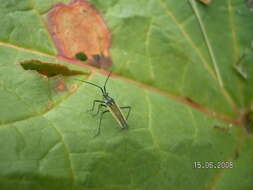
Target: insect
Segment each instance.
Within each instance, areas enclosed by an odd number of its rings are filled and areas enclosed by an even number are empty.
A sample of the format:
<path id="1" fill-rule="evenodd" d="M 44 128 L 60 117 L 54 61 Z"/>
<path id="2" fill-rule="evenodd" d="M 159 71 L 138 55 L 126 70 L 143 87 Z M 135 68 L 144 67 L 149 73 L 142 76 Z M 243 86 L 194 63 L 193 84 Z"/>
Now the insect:
<path id="1" fill-rule="evenodd" d="M 108 108 L 106 110 L 102 111 L 100 115 L 100 119 L 98 128 L 97 132 L 94 137 L 98 136 L 100 133 L 101 122 L 104 114 L 110 112 L 114 118 L 119 124 L 120 128 L 125 129 L 129 128 L 128 127 L 127 120 L 129 115 L 131 111 L 131 107 L 129 106 L 124 106 L 122 107 L 118 106 L 118 105 L 112 97 L 110 97 L 106 89 L 106 87 L 109 77 L 110 79 L 111 72 L 110 72 L 106 79 L 103 87 L 102 87 L 98 85 L 87 81 L 77 79 L 75 79 L 80 81 L 94 86 L 100 89 L 102 93 L 103 100 L 94 100 L 92 106 L 91 110 L 88 111 L 94 111 L 94 110 L 96 103 L 100 103 L 97 110 L 96 114 L 94 116 L 98 115 L 102 107 Z M 128 109 L 128 112 L 126 118 L 124 115 L 121 110 L 123 109 Z"/>

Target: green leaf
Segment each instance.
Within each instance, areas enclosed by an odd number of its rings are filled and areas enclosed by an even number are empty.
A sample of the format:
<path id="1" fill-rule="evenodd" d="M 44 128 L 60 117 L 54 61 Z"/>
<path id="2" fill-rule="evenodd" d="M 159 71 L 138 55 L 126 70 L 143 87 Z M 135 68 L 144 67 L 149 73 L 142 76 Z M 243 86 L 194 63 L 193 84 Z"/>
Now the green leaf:
<path id="1" fill-rule="evenodd" d="M 57 1 L 50 0 L 18 1 L 1 1 L 0 6 L 0 173 L 0 189 L 64 189 L 68 190 L 91 189 L 186 189 L 249 190 L 253 188 L 253 159 L 252 118 L 253 70 L 251 66 L 253 60 L 252 45 L 253 14 L 247 6 L 244 0 L 214 0 L 207 6 L 193 0 L 174 1 L 170 0 L 93 0 L 89 1 L 103 14 L 112 34 L 111 52 L 113 63 L 113 73 L 108 82 L 107 91 L 120 106 L 131 106 L 132 110 L 128 121 L 129 129 L 123 131 L 110 114 L 104 115 L 100 135 L 94 138 L 99 122 L 99 117 L 93 117 L 87 110 L 91 108 L 94 99 L 102 100 L 100 92 L 96 87 L 80 82 L 74 79 L 90 80 L 102 87 L 107 76 L 95 68 L 88 67 L 93 73 L 86 78 L 86 68 L 75 65 L 78 61 L 59 57 L 46 25 L 46 15 Z M 217 165 L 221 168 L 195 168 L 201 162 L 205 166 Z M 52 75 L 45 75 L 35 72 L 42 68 L 46 71 L 51 71 Z M 75 75 L 72 71 L 79 71 L 80 75 Z M 39 60 L 35 64 L 28 60 Z M 223 168 L 227 164 L 233 168 Z M 53 63 L 51 68 L 47 63 Z"/>

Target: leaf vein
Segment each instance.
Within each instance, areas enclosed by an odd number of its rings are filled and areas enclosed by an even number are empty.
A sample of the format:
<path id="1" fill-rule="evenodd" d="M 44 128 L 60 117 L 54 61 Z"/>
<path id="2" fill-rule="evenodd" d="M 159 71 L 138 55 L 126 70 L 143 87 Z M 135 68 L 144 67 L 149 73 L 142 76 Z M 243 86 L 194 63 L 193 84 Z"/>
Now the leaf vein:
<path id="1" fill-rule="evenodd" d="M 150 133 L 155 147 L 157 147 L 160 151 L 161 149 L 157 141 L 155 135 L 154 137 L 154 132 L 152 128 L 152 109 L 150 99 L 148 96 L 147 92 L 145 91 L 144 90 L 145 95 L 146 103 L 147 101 L 148 111 L 148 129 Z"/>
<path id="2" fill-rule="evenodd" d="M 177 19 L 171 10 L 170 11 L 168 5 L 165 5 L 164 0 L 160 0 L 160 4 L 163 6 L 165 10 L 167 15 L 172 19 L 186 40 L 192 47 L 196 52 L 198 56 L 204 65 L 204 66 L 211 76 L 216 80 L 215 74 L 202 54 L 190 37 L 186 30 L 185 30 Z"/>
<path id="3" fill-rule="evenodd" d="M 12 44 L 7 42 L 0 41 L 0 46 L 8 47 L 11 48 L 21 51 L 34 54 L 45 57 L 53 59 L 57 59 L 57 57 L 44 53 L 43 53 L 39 51 L 34 50 L 27 48 L 21 47 L 17 45 Z"/>
<path id="4" fill-rule="evenodd" d="M 194 144 L 197 138 L 198 132 L 198 130 L 197 125 L 195 120 L 194 115 L 191 108 L 187 107 L 187 109 L 192 119 L 194 128 L 195 130 L 194 129 L 193 140 L 193 144 Z"/>
<path id="5" fill-rule="evenodd" d="M 192 7 L 193 11 L 195 14 L 198 22 L 200 26 L 200 28 L 204 37 L 206 45 L 207 45 L 209 54 L 215 69 L 215 73 L 219 84 L 223 89 L 223 83 L 219 68 L 211 45 L 207 34 L 206 29 L 203 23 L 200 15 L 196 5 L 195 0 L 189 0 L 190 3 Z"/>
<path id="6" fill-rule="evenodd" d="M 73 91 L 69 93 L 64 97 L 58 101 L 54 102 L 50 108 L 51 109 L 46 108 L 46 109 L 39 112 L 37 112 L 34 114 L 32 114 L 28 116 L 20 118 L 18 118 L 14 120 L 3 123 L 0 123 L 0 126 L 14 124 L 14 123 L 26 120 L 31 119 L 35 117 L 42 116 L 48 113 L 52 110 L 54 109 L 62 103 L 74 93 L 76 91 Z"/>
<path id="7" fill-rule="evenodd" d="M 150 41 L 151 31 L 152 29 L 153 19 L 152 17 L 148 28 L 148 29 L 146 33 L 145 48 L 146 55 L 148 60 L 148 63 L 150 67 L 150 71 L 151 79 L 154 80 L 155 78 L 154 72 L 153 65 L 151 61 L 150 50 L 149 51 Z"/>
<path id="8" fill-rule="evenodd" d="M 60 142 L 61 141 L 67 157 L 69 164 L 69 170 L 72 183 L 72 187 L 74 185 L 75 179 L 75 175 L 72 162 L 70 156 L 70 152 L 69 148 L 65 142 L 64 139 L 64 137 L 60 130 L 56 127 L 52 121 L 47 118 L 48 117 L 43 116 L 51 125 L 56 131 L 58 134 L 60 138 Z"/>

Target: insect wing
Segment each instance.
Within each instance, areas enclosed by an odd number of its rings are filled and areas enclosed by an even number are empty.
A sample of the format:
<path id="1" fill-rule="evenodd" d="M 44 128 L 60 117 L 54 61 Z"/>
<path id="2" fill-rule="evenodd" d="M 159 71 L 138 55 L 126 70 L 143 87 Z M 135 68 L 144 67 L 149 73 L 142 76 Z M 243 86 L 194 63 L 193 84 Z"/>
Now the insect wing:
<path id="1" fill-rule="evenodd" d="M 118 123 L 120 124 L 121 128 L 127 128 L 128 126 L 125 118 L 118 105 L 113 101 L 113 104 L 109 105 L 111 106 L 108 106 L 111 113 Z"/>

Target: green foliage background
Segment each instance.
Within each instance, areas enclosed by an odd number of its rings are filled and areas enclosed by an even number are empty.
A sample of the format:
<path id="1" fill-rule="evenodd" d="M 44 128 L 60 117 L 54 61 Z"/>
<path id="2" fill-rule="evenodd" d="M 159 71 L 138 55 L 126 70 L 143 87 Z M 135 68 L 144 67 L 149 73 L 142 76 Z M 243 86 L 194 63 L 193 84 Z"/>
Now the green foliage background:
<path id="1" fill-rule="evenodd" d="M 0 0 L 0 174 L 0 189 L 146 189 L 194 189 L 239 190 L 249 190 L 253 188 L 253 143 L 252 134 L 247 132 L 243 124 L 239 126 L 220 120 L 166 95 L 171 94 L 181 97 L 188 97 L 216 115 L 236 120 L 241 117 L 243 112 L 251 112 L 253 87 L 252 46 L 253 13 L 248 10 L 244 0 L 214 0 L 208 7 L 191 0 L 174 1 L 170 0 L 90 0 L 104 16 L 107 23 L 112 30 L 113 40 L 111 52 L 114 64 L 113 72 L 144 85 L 140 85 L 118 78 L 111 78 L 108 87 L 111 96 L 115 98 L 119 104 L 133 106 L 129 122 L 130 129 L 122 132 L 111 116 L 107 115 L 103 121 L 103 128 L 99 137 L 93 138 L 99 120 L 85 111 L 90 108 L 93 99 L 100 99 L 100 94 L 93 87 L 78 84 L 72 77 L 60 76 L 48 79 L 33 71 L 24 70 L 20 65 L 21 61 L 33 59 L 60 64 L 76 70 L 86 70 L 57 59 L 57 51 L 45 25 L 48 10 L 58 1 L 50 0 Z M 227 161 L 233 161 L 234 169 L 193 169 L 193 161 Z M 58 81 L 65 79 L 68 90 L 61 92 L 54 91 Z M 105 76 L 95 72 L 90 79 L 100 85 L 104 82 Z M 159 93 L 144 86 L 150 86 L 165 93 Z"/>

